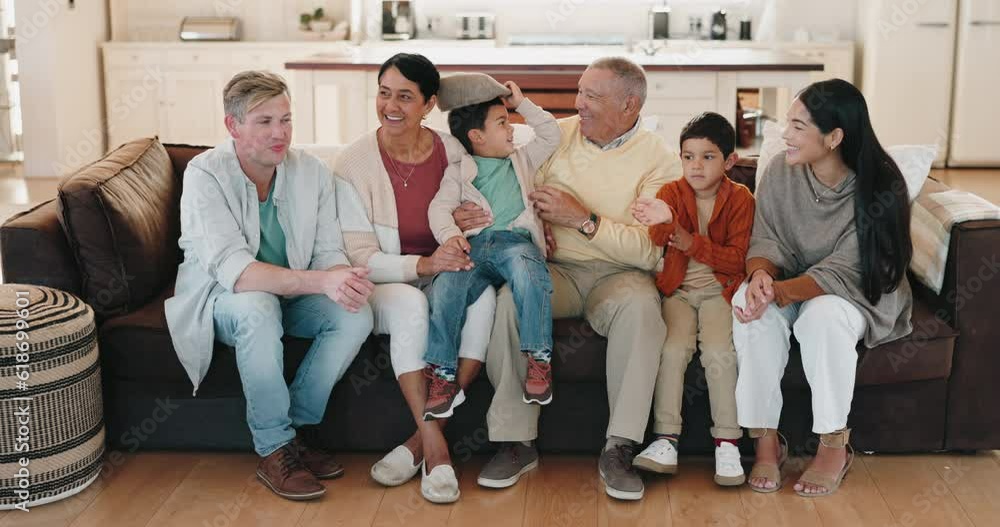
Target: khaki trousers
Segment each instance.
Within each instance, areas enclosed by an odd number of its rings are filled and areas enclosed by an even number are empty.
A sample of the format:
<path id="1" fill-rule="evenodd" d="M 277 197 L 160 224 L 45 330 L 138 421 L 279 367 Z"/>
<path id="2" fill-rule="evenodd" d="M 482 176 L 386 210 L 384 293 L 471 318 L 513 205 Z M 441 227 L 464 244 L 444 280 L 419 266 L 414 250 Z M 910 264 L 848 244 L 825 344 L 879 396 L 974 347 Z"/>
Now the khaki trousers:
<path id="1" fill-rule="evenodd" d="M 685 391 L 684 378 L 685 372 L 697 348 L 701 351 L 700 359 L 705 371 L 704 382 L 692 387 L 695 391 L 708 390 L 713 426 L 710 433 L 716 439 L 740 439 L 743 430 L 738 426 L 735 394 L 737 379 L 737 360 L 732 335 L 732 309 L 721 293 L 721 288 L 712 287 L 693 291 L 678 290 L 662 300 L 662 315 L 667 328 L 667 335 L 662 351 L 654 398 L 654 434 L 680 434 L 682 430 L 681 408 Z"/>
<path id="2" fill-rule="evenodd" d="M 596 332 L 608 339 L 606 370 L 610 420 L 606 434 L 638 441 L 643 441 L 651 406 L 656 374 L 666 330 L 660 311 L 660 298 L 651 273 L 607 262 L 548 263 L 553 286 L 552 303 L 554 319 L 584 316 Z M 536 438 L 540 406 L 524 404 L 522 397 L 527 361 L 520 348 L 516 309 L 510 289 L 505 285 L 498 294 L 495 321 L 487 355 L 487 373 L 496 391 L 487 418 L 490 440 L 495 441 L 528 441 Z M 575 348 L 557 343 L 554 352 L 564 360 L 572 360 Z"/>

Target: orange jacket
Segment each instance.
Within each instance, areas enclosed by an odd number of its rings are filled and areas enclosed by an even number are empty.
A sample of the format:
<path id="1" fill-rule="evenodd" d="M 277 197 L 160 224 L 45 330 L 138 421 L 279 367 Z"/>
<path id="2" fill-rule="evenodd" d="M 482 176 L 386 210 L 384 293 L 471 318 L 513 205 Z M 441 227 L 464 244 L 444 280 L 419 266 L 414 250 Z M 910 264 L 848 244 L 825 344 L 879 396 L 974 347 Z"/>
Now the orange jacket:
<path id="1" fill-rule="evenodd" d="M 695 191 L 685 179 L 675 180 L 663 186 L 655 196 L 669 205 L 673 213 L 673 222 L 666 224 L 661 224 L 650 227 L 649 236 L 655 244 L 666 247 L 663 270 L 657 275 L 656 284 L 664 295 L 671 295 L 683 281 L 687 271 L 690 257 L 713 268 L 716 279 L 723 285 L 723 297 L 731 303 L 733 295 L 746 275 L 746 258 L 753 224 L 755 205 L 753 196 L 747 187 L 733 182 L 726 177 L 719 187 L 712 215 L 707 227 L 708 236 L 698 234 L 698 221 Z M 678 224 L 693 235 L 693 241 L 687 252 L 666 245 Z"/>

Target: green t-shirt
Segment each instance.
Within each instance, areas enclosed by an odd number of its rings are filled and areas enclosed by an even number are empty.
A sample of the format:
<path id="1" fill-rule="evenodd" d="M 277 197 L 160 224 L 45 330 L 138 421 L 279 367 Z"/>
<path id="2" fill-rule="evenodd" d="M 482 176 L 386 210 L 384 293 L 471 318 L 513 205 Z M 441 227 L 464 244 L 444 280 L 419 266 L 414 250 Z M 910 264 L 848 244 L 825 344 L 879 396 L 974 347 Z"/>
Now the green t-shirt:
<path id="1" fill-rule="evenodd" d="M 282 267 L 289 268 L 288 264 L 285 235 L 278 221 L 277 210 L 273 198 L 273 192 L 277 181 L 273 181 L 266 200 L 259 203 L 260 229 L 260 247 L 255 259 L 259 261 Z"/>
<path id="2" fill-rule="evenodd" d="M 491 206 L 494 219 L 494 223 L 482 231 L 491 231 L 510 230 L 510 225 L 525 209 L 525 204 L 521 194 L 521 188 L 511 158 L 492 158 L 473 156 L 477 165 L 478 173 L 473 182 L 474 187 L 482 193 Z M 524 229 L 519 228 L 514 231 L 530 237 L 530 233 Z"/>

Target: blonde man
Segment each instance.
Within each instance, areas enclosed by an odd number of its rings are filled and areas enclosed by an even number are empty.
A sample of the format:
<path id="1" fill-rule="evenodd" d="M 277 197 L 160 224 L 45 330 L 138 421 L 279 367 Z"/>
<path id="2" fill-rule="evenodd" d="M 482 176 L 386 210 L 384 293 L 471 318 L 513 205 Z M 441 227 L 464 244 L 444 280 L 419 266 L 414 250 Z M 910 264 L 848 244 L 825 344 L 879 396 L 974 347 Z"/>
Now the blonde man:
<path id="1" fill-rule="evenodd" d="M 224 88 L 225 123 L 231 138 L 194 158 L 185 170 L 181 209 L 180 247 L 185 253 L 176 281 L 175 295 L 166 301 L 166 316 L 174 346 L 197 391 L 210 365 L 215 340 L 233 347 L 247 403 L 247 419 L 257 453 L 262 457 L 256 476 L 281 497 L 298 500 L 318 498 L 326 491 L 318 479 L 341 476 L 343 468 L 326 453 L 308 448 L 296 435 L 295 428 L 321 421 L 334 383 L 342 376 L 374 326 L 367 300 L 373 289 L 366 268 L 351 267 L 344 252 L 332 176 L 319 159 L 290 147 L 292 126 L 287 85 L 277 74 L 248 71 L 237 74 Z M 290 387 L 284 382 L 282 336 L 286 334 L 314 339 Z"/>

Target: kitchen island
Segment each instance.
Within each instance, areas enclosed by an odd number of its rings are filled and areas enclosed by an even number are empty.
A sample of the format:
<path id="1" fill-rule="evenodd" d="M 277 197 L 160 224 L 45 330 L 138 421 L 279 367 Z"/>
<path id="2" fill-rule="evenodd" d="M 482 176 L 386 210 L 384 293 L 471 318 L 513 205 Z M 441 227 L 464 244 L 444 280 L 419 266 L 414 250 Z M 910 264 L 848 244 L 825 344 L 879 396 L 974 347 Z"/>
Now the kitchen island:
<path id="1" fill-rule="evenodd" d="M 650 53 L 625 53 L 622 47 L 581 47 L 431 48 L 406 50 L 426 55 L 445 76 L 457 72 L 484 72 L 502 82 L 513 79 L 532 100 L 557 116 L 573 115 L 573 101 L 579 76 L 593 60 L 605 56 L 625 56 L 645 67 L 648 79 L 647 99 L 642 112 L 645 125 L 659 132 L 674 148 L 684 123 L 701 111 L 718 111 L 735 124 L 738 88 L 777 88 L 777 108 L 784 108 L 793 94 L 808 84 L 812 73 L 823 70 L 823 65 L 789 53 L 755 49 L 715 49 L 695 43 Z M 377 73 L 380 65 L 397 50 L 360 47 L 349 55 L 331 56 L 317 55 L 285 63 L 285 68 L 292 73 L 296 142 L 334 144 L 349 142 L 378 126 L 374 100 L 377 93 Z M 447 130 L 447 115 L 435 109 L 428 117 L 428 125 Z"/>

